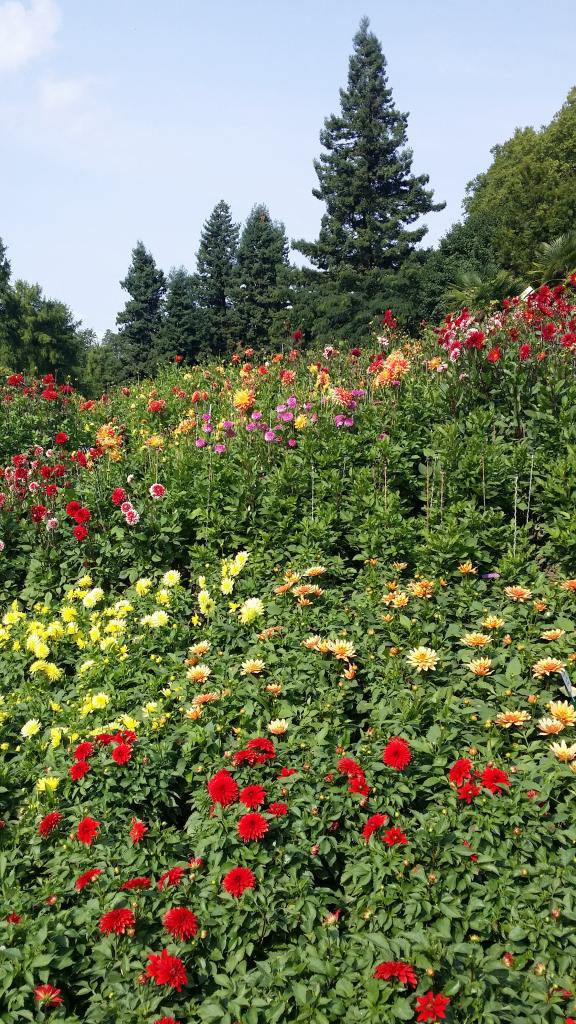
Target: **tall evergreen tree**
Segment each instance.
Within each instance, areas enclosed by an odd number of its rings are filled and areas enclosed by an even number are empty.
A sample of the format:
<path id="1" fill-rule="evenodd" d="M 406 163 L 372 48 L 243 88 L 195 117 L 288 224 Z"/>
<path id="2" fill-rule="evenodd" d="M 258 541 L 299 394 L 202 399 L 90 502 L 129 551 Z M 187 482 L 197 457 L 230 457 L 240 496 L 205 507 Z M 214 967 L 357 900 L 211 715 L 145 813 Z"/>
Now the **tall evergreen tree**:
<path id="1" fill-rule="evenodd" d="M 283 223 L 272 221 L 267 206 L 260 204 L 253 208 L 245 224 L 239 243 L 234 304 L 236 322 L 239 336 L 243 343 L 255 346 L 265 346 L 269 344 L 272 335 L 278 330 L 288 303 L 288 244 Z"/>
<path id="2" fill-rule="evenodd" d="M 134 376 L 140 373 L 153 373 L 157 362 L 156 340 L 161 327 L 163 298 L 166 290 L 166 281 L 163 271 L 156 266 L 153 256 L 145 247 L 142 241 L 138 242 L 132 253 L 132 261 L 125 279 L 119 283 L 131 295 L 123 311 L 118 314 L 116 322 L 120 327 L 122 362 L 126 376 Z"/>
<path id="3" fill-rule="evenodd" d="M 201 351 L 204 337 L 206 316 L 205 311 L 200 309 L 198 301 L 199 285 L 198 278 L 188 273 L 183 266 L 172 270 L 168 279 L 168 287 L 165 304 L 163 321 L 159 336 L 157 350 L 163 357 L 173 357 L 178 354 L 184 355 L 190 363 L 196 360 Z"/>
<path id="4" fill-rule="evenodd" d="M 18 334 L 19 308 L 13 289 L 10 284 L 11 268 L 7 255 L 7 249 L 0 237 L 0 361 L 7 365 L 14 365 L 13 359 L 18 347 Z"/>
<path id="5" fill-rule="evenodd" d="M 234 329 L 233 318 L 231 313 L 233 285 L 236 265 L 239 234 L 239 225 L 233 222 L 230 206 L 222 199 L 214 208 L 202 229 L 197 256 L 198 303 L 204 309 L 202 350 L 217 353 L 224 351 L 232 341 Z"/>
<path id="6" fill-rule="evenodd" d="M 55 372 L 61 376 L 77 377 L 84 364 L 88 341 L 87 332 L 79 330 L 80 322 L 75 320 L 71 310 L 62 302 L 45 298 L 39 285 L 17 280 L 13 292 L 17 305 L 17 320 L 18 346 L 13 355 L 13 367 L 19 370 L 27 369 L 35 373 Z"/>
<path id="7" fill-rule="evenodd" d="M 341 113 L 327 118 L 320 136 L 325 151 L 314 164 L 320 185 L 312 193 L 326 205 L 318 241 L 312 242 L 299 241 L 294 245 L 321 270 L 333 272 L 346 268 L 361 274 L 377 271 L 398 269 L 427 231 L 426 225 L 409 228 L 420 216 L 443 208 L 444 204 L 433 204 L 432 191 L 427 189 L 428 175 L 412 175 L 412 151 L 406 147 L 408 116 L 395 108 L 386 73 L 387 64 L 379 41 L 369 29 L 369 20 L 364 18 L 354 39 L 354 51 L 350 59 L 347 88 L 340 90 Z"/>

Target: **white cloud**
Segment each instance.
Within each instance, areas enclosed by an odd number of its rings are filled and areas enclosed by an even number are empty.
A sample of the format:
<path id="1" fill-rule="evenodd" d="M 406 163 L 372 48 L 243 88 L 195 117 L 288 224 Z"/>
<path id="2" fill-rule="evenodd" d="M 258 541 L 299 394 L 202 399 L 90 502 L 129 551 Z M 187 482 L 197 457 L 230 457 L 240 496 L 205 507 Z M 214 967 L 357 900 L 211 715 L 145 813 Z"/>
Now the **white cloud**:
<path id="1" fill-rule="evenodd" d="M 55 35 L 60 22 L 60 10 L 55 0 L 33 0 L 28 4 L 15 0 L 6 0 L 0 4 L 0 71 L 11 71 L 19 69 L 47 51 L 52 47 Z"/>
<path id="2" fill-rule="evenodd" d="M 40 84 L 39 100 L 41 108 L 47 113 L 58 113 L 76 109 L 84 98 L 88 83 L 86 79 L 59 79 L 51 78 L 44 81 Z"/>

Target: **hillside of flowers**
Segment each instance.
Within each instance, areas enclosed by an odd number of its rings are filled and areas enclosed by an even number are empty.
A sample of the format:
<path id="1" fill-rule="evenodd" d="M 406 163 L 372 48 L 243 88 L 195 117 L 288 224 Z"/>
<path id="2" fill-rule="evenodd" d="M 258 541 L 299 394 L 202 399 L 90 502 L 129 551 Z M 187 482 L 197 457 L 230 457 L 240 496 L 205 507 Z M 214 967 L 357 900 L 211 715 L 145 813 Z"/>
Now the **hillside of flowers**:
<path id="1" fill-rule="evenodd" d="M 92 1024 L 269 1024 L 446 1020 L 455 1024 L 573 1024 L 576 1017 L 576 688 L 576 380 L 576 283 L 539 291 L 480 318 L 466 310 L 413 339 L 403 336 L 389 310 L 362 347 L 301 351 L 297 335 L 282 352 L 265 357 L 242 348 L 220 363 L 188 367 L 179 359 L 159 376 L 89 400 L 50 375 L 38 382 L 10 372 L 1 390 L 0 478 L 0 1022 L 64 1020 Z"/>

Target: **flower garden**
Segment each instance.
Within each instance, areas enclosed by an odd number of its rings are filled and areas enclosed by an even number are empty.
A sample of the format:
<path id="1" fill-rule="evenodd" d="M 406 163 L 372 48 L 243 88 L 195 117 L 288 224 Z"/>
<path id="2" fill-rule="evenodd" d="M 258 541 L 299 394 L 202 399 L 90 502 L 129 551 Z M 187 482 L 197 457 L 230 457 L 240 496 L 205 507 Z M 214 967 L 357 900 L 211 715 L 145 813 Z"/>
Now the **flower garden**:
<path id="1" fill-rule="evenodd" d="M 389 311 L 364 348 L 300 352 L 296 345 L 266 359 L 241 349 L 225 362 L 187 368 L 180 360 L 158 377 L 89 401 L 49 376 L 37 382 L 9 373 L 2 389 L 0 704 L 0 1021 L 266 1024 L 445 1020 L 457 1024 L 567 1024 L 576 1014 L 575 795 L 576 785 L 576 522 L 573 509 L 576 486 L 576 306 L 573 286 L 541 289 L 480 319 L 465 311 L 414 339 L 403 337 Z"/>

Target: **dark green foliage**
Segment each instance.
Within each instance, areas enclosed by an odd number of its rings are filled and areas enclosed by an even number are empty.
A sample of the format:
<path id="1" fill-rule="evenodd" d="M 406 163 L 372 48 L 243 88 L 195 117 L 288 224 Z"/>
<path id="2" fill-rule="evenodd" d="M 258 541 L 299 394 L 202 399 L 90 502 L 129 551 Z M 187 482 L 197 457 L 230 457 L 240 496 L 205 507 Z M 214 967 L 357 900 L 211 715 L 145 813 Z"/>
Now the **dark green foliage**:
<path id="1" fill-rule="evenodd" d="M 285 330 L 288 300 L 288 245 L 283 224 L 273 221 L 266 206 L 259 204 L 254 207 L 245 224 L 239 244 L 234 295 L 234 309 L 237 331 L 242 343 L 257 346 L 267 345 L 280 333 Z"/>
<path id="2" fill-rule="evenodd" d="M 207 310 L 199 308 L 199 278 L 189 274 L 183 266 L 172 270 L 168 279 L 168 287 L 165 304 L 163 320 L 156 347 L 159 358 L 172 359 L 178 354 L 183 355 L 190 362 L 195 362 L 206 342 Z"/>
<path id="3" fill-rule="evenodd" d="M 121 359 L 124 375 L 128 377 L 153 372 L 158 361 L 158 357 L 155 346 L 162 322 L 162 303 L 166 287 L 166 279 L 161 269 L 157 268 L 153 256 L 145 247 L 143 242 L 139 241 L 133 251 L 131 264 L 125 279 L 120 283 L 130 296 L 123 311 L 118 314 L 116 321 L 120 326 L 121 348 Z"/>
<path id="4" fill-rule="evenodd" d="M 233 222 L 230 207 L 222 199 L 215 207 L 203 228 L 197 255 L 196 295 L 198 304 L 204 312 L 201 323 L 201 342 L 199 346 L 201 354 L 218 354 L 230 347 L 234 334 L 234 324 L 231 310 L 233 285 L 236 266 L 239 232 L 239 225 Z"/>
<path id="5" fill-rule="evenodd" d="M 488 215 L 493 218 L 492 244 L 495 258 L 500 267 L 528 277 L 539 246 L 570 230 L 576 221 L 576 193 L 574 189 L 574 153 L 576 149 L 576 88 L 572 88 L 563 106 L 550 123 L 538 130 L 531 128 L 518 129 L 512 138 L 492 149 L 494 159 L 488 170 L 474 179 L 468 186 L 465 207 L 473 228 L 479 216 Z"/>

